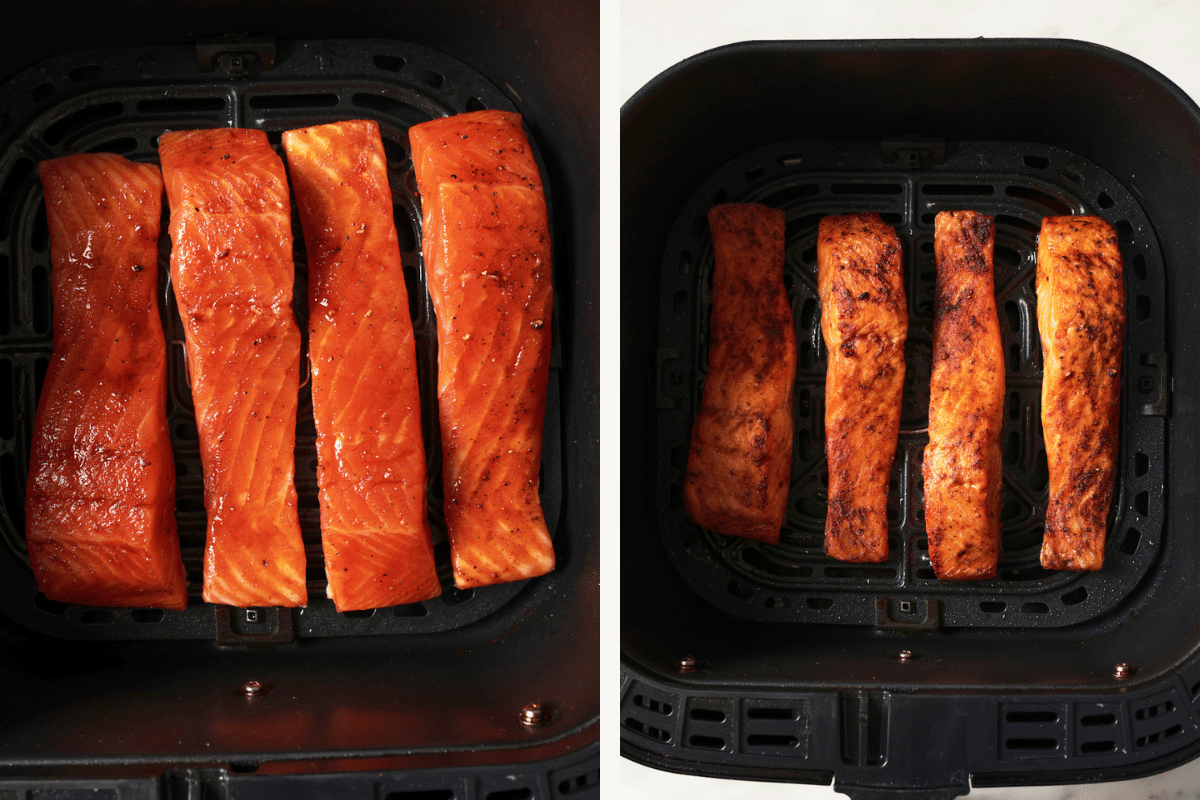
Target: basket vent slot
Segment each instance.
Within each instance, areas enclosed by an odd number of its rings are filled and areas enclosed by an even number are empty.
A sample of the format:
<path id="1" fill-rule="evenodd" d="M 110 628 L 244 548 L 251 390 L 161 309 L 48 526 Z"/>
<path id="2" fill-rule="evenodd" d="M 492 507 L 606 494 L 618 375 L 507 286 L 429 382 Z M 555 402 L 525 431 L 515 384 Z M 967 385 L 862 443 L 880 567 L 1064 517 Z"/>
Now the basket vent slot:
<path id="1" fill-rule="evenodd" d="M 692 708 L 689 713 L 689 718 L 693 720 L 706 722 L 719 723 L 725 722 L 726 716 L 724 712 L 716 709 Z"/>
<path id="2" fill-rule="evenodd" d="M 600 785 L 600 774 L 598 769 L 574 777 L 560 780 L 557 785 L 558 794 L 564 796 L 582 792 Z"/>
<path id="3" fill-rule="evenodd" d="M 625 719 L 624 723 L 626 727 L 636 732 L 648 737 L 665 743 L 669 743 L 671 739 L 671 735 L 668 731 L 648 725 L 634 718 L 630 717 Z"/>
<path id="4" fill-rule="evenodd" d="M 448 788 L 446 789 L 429 789 L 396 791 L 390 792 L 384 797 L 384 800 L 455 800 L 456 794 L 454 790 Z"/>
<path id="5" fill-rule="evenodd" d="M 1185 729 L 1192 730 L 1195 725 L 1178 690 L 1173 688 L 1143 700 L 1134 708 L 1131 702 L 1132 717 L 1131 724 L 1131 734 L 1137 748 L 1148 748 L 1165 742 L 1182 733 Z"/>
<path id="6" fill-rule="evenodd" d="M 672 713 L 673 708 L 670 703 L 645 695 L 639 694 L 634 697 L 633 701 L 634 705 L 649 711 L 667 716 Z"/>
<path id="7" fill-rule="evenodd" d="M 741 726 L 742 748 L 744 752 L 806 758 L 809 735 L 809 723 L 806 703 L 768 700 L 749 700 L 743 707 Z M 873 745 L 878 749 L 878 744 L 873 741 Z"/>
<path id="8" fill-rule="evenodd" d="M 1068 720 L 1067 707 L 1063 704 L 1000 704 L 1000 727 L 1001 757 L 1005 759 L 1022 758 L 1041 758 L 1061 751 L 1065 746 Z"/>

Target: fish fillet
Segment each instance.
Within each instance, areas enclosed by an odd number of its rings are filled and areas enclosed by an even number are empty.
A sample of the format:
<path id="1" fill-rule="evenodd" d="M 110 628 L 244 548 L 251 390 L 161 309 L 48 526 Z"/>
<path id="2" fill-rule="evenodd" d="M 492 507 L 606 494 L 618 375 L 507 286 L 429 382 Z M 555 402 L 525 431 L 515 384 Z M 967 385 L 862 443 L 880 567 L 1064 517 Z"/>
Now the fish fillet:
<path id="1" fill-rule="evenodd" d="M 424 601 L 441 594 L 427 514 L 425 452 L 422 437 L 415 343 L 380 130 L 376 122 L 355 120 L 284 132 L 283 144 L 304 233 L 309 269 L 309 339 L 313 408 L 316 427 L 322 538 L 329 594 L 340 612 Z"/>
<path id="2" fill-rule="evenodd" d="M 1108 515 L 1114 492 L 1118 439 L 1125 305 L 1122 261 L 1114 228 L 1101 218 L 1089 216 L 1044 217 L 1039 238 L 1036 276 L 1037 313 L 1044 364 L 1041 410 L 1049 473 L 1049 494 L 1041 563 L 1046 569 L 1099 570 L 1103 564 Z"/>
<path id="3" fill-rule="evenodd" d="M 294 276 L 288 188 L 283 166 L 263 131 L 227 128 L 166 133 L 160 137 L 159 151 L 170 210 L 171 278 L 184 329 L 203 469 L 208 530 L 204 561 L 204 600 L 235 606 L 298 606 L 306 604 L 305 560 L 298 520 L 294 472 L 294 448 L 299 379 L 300 333 L 291 307 Z"/>
<path id="4" fill-rule="evenodd" d="M 909 327 L 899 238 L 894 228 L 873 212 L 823 217 L 818 230 L 818 288 L 822 312 L 821 324 L 828 360 L 825 388 L 825 435 L 829 477 L 828 502 L 824 550 L 830 557 L 849 562 L 886 562 L 889 553 L 887 506 L 890 476 L 897 446 L 905 370 L 904 351 Z"/>
<path id="5" fill-rule="evenodd" d="M 995 577 L 999 557 L 1002 468 L 1000 443 L 1005 385 L 1003 349 L 995 300 L 993 261 L 995 229 L 992 217 L 970 211 L 939 212 L 935 220 L 936 292 L 929 416 L 929 440 L 923 459 L 925 521 L 930 559 L 939 580 L 962 580 Z"/>
<path id="6" fill-rule="evenodd" d="M 777 544 L 785 518 L 790 482 L 793 430 L 793 389 L 796 365 L 796 343 L 784 278 L 785 212 L 759 204 L 727 204 L 715 206 L 708 214 L 714 253 L 712 301 L 708 341 L 708 366 L 700 406 L 693 426 L 684 487 L 684 507 L 694 522 L 716 532 Z"/>
<path id="7" fill-rule="evenodd" d="M 446 519 L 456 586 L 462 588 L 521 580 L 546 573 L 555 566 L 555 554 L 538 496 L 543 428 L 549 370 L 552 293 L 550 239 L 542 182 L 517 113 L 481 111 L 429 121 L 410 128 L 409 134 L 423 214 L 423 252 L 427 282 L 438 322 L 438 396 L 441 427 Z"/>
<path id="8" fill-rule="evenodd" d="M 51 247 L 54 348 L 36 411 L 26 502 L 28 554 L 39 588 L 51 600 L 89 605 L 183 609 L 188 601 L 174 513 L 175 470 L 166 414 L 166 343 L 156 301 L 162 180 L 157 166 L 132 163 L 114 154 L 80 154 L 39 163 L 38 171 L 44 188 Z"/>

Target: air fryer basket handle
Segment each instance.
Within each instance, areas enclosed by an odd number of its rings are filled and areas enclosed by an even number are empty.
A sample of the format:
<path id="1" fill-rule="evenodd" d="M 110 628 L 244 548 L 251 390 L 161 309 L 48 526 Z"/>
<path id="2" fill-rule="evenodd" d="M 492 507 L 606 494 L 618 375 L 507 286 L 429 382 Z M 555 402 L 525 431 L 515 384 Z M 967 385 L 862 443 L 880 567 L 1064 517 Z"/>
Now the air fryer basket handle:
<path id="1" fill-rule="evenodd" d="M 969 793 L 969 786 L 959 786 L 913 789 L 893 789 L 873 787 L 863 787 L 839 785 L 835 784 L 833 788 L 837 791 L 846 795 L 852 800 L 951 800 Z"/>

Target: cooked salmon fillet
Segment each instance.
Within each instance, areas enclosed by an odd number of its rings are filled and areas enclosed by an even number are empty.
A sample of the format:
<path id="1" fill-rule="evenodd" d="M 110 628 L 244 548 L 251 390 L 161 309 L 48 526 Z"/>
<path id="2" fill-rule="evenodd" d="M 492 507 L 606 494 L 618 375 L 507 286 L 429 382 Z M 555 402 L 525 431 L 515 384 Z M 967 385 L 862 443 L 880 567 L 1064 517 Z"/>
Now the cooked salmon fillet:
<path id="1" fill-rule="evenodd" d="M 898 234 L 876 212 L 826 216 L 819 223 L 817 249 L 821 327 L 828 360 L 825 388 L 825 433 L 829 481 L 824 550 L 830 557 L 849 562 L 883 562 L 889 554 L 887 507 L 890 476 L 897 446 L 905 370 L 904 352 L 909 325 Z"/>
<path id="2" fill-rule="evenodd" d="M 414 338 L 380 130 L 376 121 L 354 120 L 284 132 L 283 143 L 304 234 L 309 270 L 309 340 L 313 411 L 316 426 L 321 527 L 329 594 L 340 612 L 424 601 L 441 593 L 427 513 L 426 472 Z"/>
<path id="3" fill-rule="evenodd" d="M 1048 462 L 1049 494 L 1041 562 L 1046 569 L 1099 570 L 1103 564 L 1108 515 L 1114 490 L 1118 444 L 1122 356 L 1125 321 L 1125 296 L 1122 261 L 1114 228 L 1102 218 L 1091 216 L 1044 217 L 1038 243 L 1036 284 L 1038 321 L 1044 365 L 1041 405 L 1042 424 Z"/>
<path id="4" fill-rule="evenodd" d="M 684 507 L 694 522 L 713 531 L 778 544 L 787 509 L 793 437 L 793 389 L 796 365 L 796 342 L 784 278 L 785 212 L 759 204 L 726 204 L 713 207 L 708 214 L 714 253 L 711 311 L 708 340 L 708 365 L 700 406 L 693 425 L 684 489 Z"/>
<path id="5" fill-rule="evenodd" d="M 443 118 L 413 126 L 409 134 L 423 217 L 422 245 L 426 277 L 438 324 L 438 399 L 441 428 L 445 509 L 456 586 L 462 588 L 514 581 L 541 575 L 553 569 L 556 558 L 538 495 L 551 340 L 551 245 L 542 182 L 518 114 L 487 110 Z"/>
<path id="6" fill-rule="evenodd" d="M 91 605 L 183 609 L 188 602 L 174 511 L 175 471 L 166 413 L 166 344 L 157 304 L 157 248 L 162 202 L 162 180 L 157 166 L 132 163 L 114 154 L 80 154 L 39 163 L 38 170 L 44 189 L 52 259 L 53 351 L 36 411 L 26 498 L 27 542 L 31 565 L 40 590 L 50 600 Z"/>
<path id="7" fill-rule="evenodd" d="M 166 133 L 160 137 L 159 152 L 170 210 L 171 278 L 184 330 L 203 470 L 208 527 L 204 561 L 204 600 L 235 606 L 298 606 L 306 604 L 305 560 L 298 520 L 294 472 L 294 448 L 299 379 L 300 333 L 291 307 L 294 276 L 288 188 L 284 168 L 263 131 L 227 128 Z"/>
<path id="8" fill-rule="evenodd" d="M 1002 468 L 1000 443 L 1005 385 L 1003 349 L 995 300 L 993 261 L 995 226 L 991 217 L 971 211 L 940 212 L 935 219 L 936 288 L 932 371 L 930 387 L 929 440 L 923 458 L 924 510 L 930 560 L 939 580 L 981 579 L 995 576 L 999 557 Z"/>

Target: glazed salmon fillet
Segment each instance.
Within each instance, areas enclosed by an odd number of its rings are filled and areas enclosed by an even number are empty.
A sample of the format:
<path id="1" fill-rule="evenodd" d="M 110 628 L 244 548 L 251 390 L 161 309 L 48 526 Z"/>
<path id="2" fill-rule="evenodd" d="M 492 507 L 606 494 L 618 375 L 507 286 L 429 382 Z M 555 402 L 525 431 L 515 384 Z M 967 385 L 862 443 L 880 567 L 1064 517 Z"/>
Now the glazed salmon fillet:
<path id="1" fill-rule="evenodd" d="M 942 580 L 963 580 L 995 577 L 999 557 L 1002 468 L 1000 443 L 1005 385 L 1003 349 L 995 300 L 993 261 L 995 226 L 991 217 L 971 211 L 940 212 L 935 219 L 936 294 L 929 415 L 929 440 L 923 458 L 924 510 L 929 554 L 936 576 Z"/>
<path id="2" fill-rule="evenodd" d="M 897 446 L 905 371 L 904 351 L 908 332 L 907 302 L 902 271 L 900 241 L 895 229 L 874 212 L 823 217 L 819 223 L 817 249 L 821 327 L 828 360 L 825 388 L 825 433 L 829 480 L 824 550 L 830 557 L 849 562 L 886 562 L 889 553 L 887 507 L 890 476 Z"/>
<path id="3" fill-rule="evenodd" d="M 1114 491 L 1118 444 L 1122 357 L 1125 320 L 1125 295 L 1122 260 L 1114 227 L 1101 218 L 1090 216 L 1044 217 L 1038 243 L 1036 284 L 1038 321 L 1044 366 L 1041 402 L 1042 423 L 1048 463 L 1049 493 L 1041 561 L 1044 568 L 1082 571 L 1102 568 L 1108 517 Z"/>
<path id="4" fill-rule="evenodd" d="M 303 229 L 309 268 L 309 351 L 312 375 L 313 412 L 316 426 L 321 527 L 329 594 L 340 612 L 424 601 L 441 594 L 427 513 L 425 451 L 422 437 L 415 343 L 381 136 L 376 122 L 357 119 L 285 132 L 282 140 Z"/>
<path id="5" fill-rule="evenodd" d="M 166 413 L 167 393 L 166 344 L 156 298 L 158 283 L 157 248 L 162 202 L 162 180 L 157 166 L 132 163 L 114 154 L 80 154 L 39 163 L 38 170 L 44 189 L 52 258 L 53 352 L 42 388 L 35 419 L 25 505 L 29 559 L 40 591 L 51 600 L 88 605 L 182 609 L 188 602 L 174 512 L 175 471 Z"/>
<path id="6" fill-rule="evenodd" d="M 527 579 L 553 570 L 556 558 L 538 495 L 543 429 L 549 368 L 552 299 L 550 237 L 542 182 L 518 114 L 487 110 L 443 118 L 412 126 L 409 135 L 423 215 L 422 245 L 426 277 L 438 324 L 438 400 L 442 442 L 444 505 L 456 586 L 463 588 Z"/>
<path id="7" fill-rule="evenodd" d="M 790 479 L 793 431 L 793 390 L 796 366 L 796 343 L 784 278 L 785 212 L 759 204 L 726 204 L 713 207 L 708 214 L 714 253 L 711 311 L 708 340 L 708 366 L 700 405 L 693 425 L 684 488 L 684 508 L 694 522 L 714 532 L 778 544 L 786 513 Z"/>
<path id="8" fill-rule="evenodd" d="M 203 470 L 208 527 L 204 561 L 204 600 L 234 606 L 298 606 L 306 604 L 305 558 L 298 521 L 294 471 L 294 448 L 299 379 L 300 335 L 292 309 L 293 268 L 289 194 L 284 168 L 263 131 L 227 128 L 166 133 L 160 137 L 159 152 L 170 210 L 172 283 L 184 330 Z"/>

